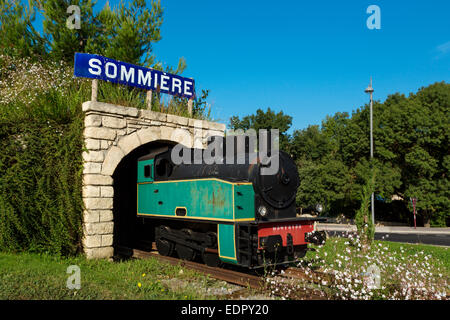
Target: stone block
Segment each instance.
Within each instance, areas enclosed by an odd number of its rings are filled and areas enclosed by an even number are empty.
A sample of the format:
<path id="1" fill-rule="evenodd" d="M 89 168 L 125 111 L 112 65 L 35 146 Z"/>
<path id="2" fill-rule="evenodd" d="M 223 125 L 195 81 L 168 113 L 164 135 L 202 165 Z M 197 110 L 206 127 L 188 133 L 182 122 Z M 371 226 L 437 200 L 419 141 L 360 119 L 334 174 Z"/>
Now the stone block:
<path id="1" fill-rule="evenodd" d="M 102 117 L 99 115 L 93 114 L 89 114 L 91 115 L 86 115 L 84 121 L 85 127 L 100 127 L 102 123 Z"/>
<path id="2" fill-rule="evenodd" d="M 85 162 L 84 165 L 83 174 L 99 174 L 101 171 L 101 163 L 91 162 Z"/>
<path id="3" fill-rule="evenodd" d="M 84 251 L 87 259 L 95 259 L 110 258 L 114 255 L 114 250 L 112 246 L 106 246 L 108 247 L 90 248 L 84 248 Z"/>
<path id="4" fill-rule="evenodd" d="M 83 246 L 86 248 L 101 247 L 102 245 L 102 235 L 85 235 L 83 238 Z"/>
<path id="5" fill-rule="evenodd" d="M 83 177 L 83 184 L 86 185 L 112 185 L 113 183 L 113 179 L 110 175 L 92 174 L 84 174 Z"/>
<path id="6" fill-rule="evenodd" d="M 124 155 L 126 155 L 133 150 L 139 147 L 141 144 L 139 137 L 137 133 L 134 133 L 127 136 L 122 137 L 118 142 L 118 147 L 123 150 Z"/>
<path id="7" fill-rule="evenodd" d="M 91 197 L 100 197 L 100 188 L 99 186 L 87 185 L 88 186 L 83 186 L 82 191 L 83 198 L 84 197 L 86 198 Z"/>
<path id="8" fill-rule="evenodd" d="M 109 234 L 113 234 L 114 224 L 113 222 L 99 222 L 97 223 L 86 223 L 85 226 L 85 235 L 94 235 Z"/>
<path id="9" fill-rule="evenodd" d="M 179 128 L 177 128 L 173 130 L 171 134 L 170 141 L 176 142 L 190 148 L 191 146 L 192 148 L 193 138 L 191 134 L 188 130 Z"/>
<path id="10" fill-rule="evenodd" d="M 87 152 L 85 150 L 82 154 L 83 160 L 86 162 L 103 162 L 104 158 L 104 152 L 102 151 L 97 151 L 91 150 Z"/>
<path id="11" fill-rule="evenodd" d="M 84 137 L 86 138 L 90 138 L 106 140 L 114 140 L 116 137 L 116 132 L 114 129 L 103 127 L 88 127 L 84 129 Z"/>
<path id="12" fill-rule="evenodd" d="M 143 109 L 141 110 L 140 111 L 140 117 L 145 118 L 143 119 L 155 120 L 165 122 L 167 119 L 167 115 L 166 113 L 162 113 L 149 110 L 145 110 Z"/>
<path id="13" fill-rule="evenodd" d="M 136 132 L 138 136 L 141 143 L 142 144 L 146 144 L 146 143 L 155 141 L 161 139 L 161 131 L 159 127 L 150 127 L 152 128 L 143 129 L 139 130 Z"/>
<path id="14" fill-rule="evenodd" d="M 100 193 L 101 197 L 113 197 L 114 193 L 114 188 L 111 186 L 101 186 L 100 189 Z"/>
<path id="15" fill-rule="evenodd" d="M 176 124 L 186 126 L 188 125 L 189 119 L 184 117 L 173 115 L 167 114 L 167 122 L 175 123 Z"/>
<path id="16" fill-rule="evenodd" d="M 100 149 L 101 140 L 93 139 L 87 139 L 85 140 L 86 148 L 89 150 L 96 150 Z"/>
<path id="17" fill-rule="evenodd" d="M 161 127 L 161 139 L 164 140 L 169 140 L 170 142 L 173 133 L 175 129 L 170 127 L 162 126 Z"/>
<path id="18" fill-rule="evenodd" d="M 121 148 L 114 146 L 112 146 L 107 153 L 104 160 L 101 173 L 104 175 L 108 175 L 112 176 L 113 173 L 117 166 L 125 155 L 124 154 Z"/>
<path id="19" fill-rule="evenodd" d="M 203 124 L 202 124 L 205 129 L 214 130 L 224 132 L 226 128 L 226 125 L 221 123 L 216 122 L 212 122 L 204 120 L 203 119 Z"/>
<path id="20" fill-rule="evenodd" d="M 121 129 L 126 127 L 127 123 L 126 119 L 122 118 L 115 117 L 103 116 L 102 119 L 102 123 L 104 127 L 114 128 Z"/>
<path id="21" fill-rule="evenodd" d="M 202 120 L 196 119 L 189 119 L 189 124 L 187 124 L 191 127 L 200 128 L 204 128 L 204 124 Z"/>
<path id="22" fill-rule="evenodd" d="M 94 112 L 106 113 L 114 115 L 120 115 L 133 117 L 137 117 L 139 113 L 139 110 L 135 108 L 129 107 L 120 106 L 101 102 L 93 101 L 87 101 L 82 104 L 82 110 L 85 112 L 95 111 Z"/>
<path id="23" fill-rule="evenodd" d="M 106 235 L 101 235 L 101 245 L 102 247 L 111 246 L 113 243 L 113 234 L 108 234 Z"/>
<path id="24" fill-rule="evenodd" d="M 102 209 L 112 209 L 113 207 L 113 198 L 106 198 L 97 197 L 93 198 L 83 198 L 85 206 L 85 208 L 89 210 Z"/>
<path id="25" fill-rule="evenodd" d="M 113 211 L 111 210 L 98 210 L 99 214 L 99 221 L 102 222 L 106 222 L 113 221 Z"/>
<path id="26" fill-rule="evenodd" d="M 101 140 L 100 144 L 100 148 L 103 149 L 108 149 L 112 143 L 113 142 L 109 141 Z"/>
<path id="27" fill-rule="evenodd" d="M 100 220 L 100 215 L 98 211 L 99 210 L 84 210 L 83 215 L 83 219 L 84 223 L 99 222 Z"/>

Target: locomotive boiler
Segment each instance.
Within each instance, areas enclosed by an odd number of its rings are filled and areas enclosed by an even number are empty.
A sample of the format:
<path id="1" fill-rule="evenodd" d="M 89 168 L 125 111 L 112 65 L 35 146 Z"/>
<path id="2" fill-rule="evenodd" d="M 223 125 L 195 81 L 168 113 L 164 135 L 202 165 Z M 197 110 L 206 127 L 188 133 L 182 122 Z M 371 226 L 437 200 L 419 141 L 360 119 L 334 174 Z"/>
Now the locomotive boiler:
<path id="1" fill-rule="evenodd" d="M 300 217 L 296 215 L 295 200 L 299 182 L 299 177 L 295 163 L 287 153 L 280 151 L 270 154 L 270 158 L 278 156 L 278 171 L 269 175 L 261 173 L 265 165 L 258 156 L 253 162 L 248 150 L 240 154 L 234 147 L 231 159 L 224 159 L 222 163 L 207 164 L 203 162 L 199 164 L 193 162 L 176 164 L 172 159 L 173 147 L 168 147 L 153 152 L 138 159 L 137 190 L 137 216 L 145 219 L 154 226 L 156 247 L 161 255 L 171 256 L 176 254 L 180 258 L 186 260 L 202 259 L 207 265 L 216 266 L 225 263 L 252 268 L 256 268 L 271 264 L 280 264 L 290 262 L 305 255 L 308 243 L 323 243 L 325 234 L 315 231 L 315 222 L 324 218 Z M 186 149 L 182 152 L 190 152 L 194 161 L 194 154 L 204 155 L 205 150 L 197 149 Z M 227 154 L 225 143 L 221 143 L 223 154 Z M 214 137 L 218 139 L 227 140 L 221 137 Z"/>

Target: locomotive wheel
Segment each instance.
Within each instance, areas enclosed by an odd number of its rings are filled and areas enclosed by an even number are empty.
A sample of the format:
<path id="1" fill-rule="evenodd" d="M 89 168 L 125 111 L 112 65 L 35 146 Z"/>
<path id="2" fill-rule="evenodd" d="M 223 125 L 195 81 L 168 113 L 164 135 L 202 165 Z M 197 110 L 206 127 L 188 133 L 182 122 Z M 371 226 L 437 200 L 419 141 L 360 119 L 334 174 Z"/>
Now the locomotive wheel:
<path id="1" fill-rule="evenodd" d="M 163 256 L 172 256 L 174 248 L 174 244 L 170 241 L 165 239 L 159 238 L 157 238 L 156 241 L 156 246 L 159 253 L 160 254 Z"/>
<path id="2" fill-rule="evenodd" d="M 186 246 L 180 244 L 176 244 L 175 247 L 175 249 L 177 253 L 179 258 L 183 260 L 187 260 L 190 261 L 194 260 L 196 253 L 197 252 L 193 249 Z"/>
<path id="3" fill-rule="evenodd" d="M 162 225 L 155 228 L 155 240 L 157 249 L 159 253 L 160 254 L 164 256 L 171 256 L 173 255 L 174 247 L 174 243 L 171 241 L 164 238 L 163 239 L 163 234 L 166 233 L 170 233 L 170 228 L 166 226 Z"/>
<path id="4" fill-rule="evenodd" d="M 202 259 L 204 263 L 208 266 L 213 267 L 218 267 L 222 265 L 222 262 L 217 254 L 214 253 L 204 252 L 202 254 Z"/>

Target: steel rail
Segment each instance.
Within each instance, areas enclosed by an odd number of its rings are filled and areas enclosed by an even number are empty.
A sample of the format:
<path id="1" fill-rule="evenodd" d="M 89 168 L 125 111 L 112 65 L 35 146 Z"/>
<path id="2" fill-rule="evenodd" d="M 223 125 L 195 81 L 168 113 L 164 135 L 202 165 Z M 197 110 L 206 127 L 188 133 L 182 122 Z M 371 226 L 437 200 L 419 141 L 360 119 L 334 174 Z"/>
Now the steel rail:
<path id="1" fill-rule="evenodd" d="M 183 260 L 173 257 L 163 256 L 155 251 L 145 251 L 137 249 L 128 249 L 134 258 L 143 259 L 154 258 L 172 265 L 176 265 L 210 275 L 212 277 L 219 280 L 260 291 L 268 291 L 277 296 L 283 296 L 283 293 L 272 290 L 270 282 L 266 282 L 264 277 L 261 277 L 254 275 L 218 267 L 211 267 L 200 263 Z M 301 279 L 310 282 L 318 283 L 316 276 L 312 279 L 306 275 L 305 271 L 301 269 L 292 267 L 285 270 L 283 277 L 290 277 L 294 279 Z M 299 291 L 294 294 L 296 299 L 321 300 L 325 298 L 313 290 L 304 287 L 304 291 Z"/>
<path id="2" fill-rule="evenodd" d="M 264 280 L 260 277 L 253 275 L 217 267 L 212 267 L 196 262 L 181 260 L 177 258 L 159 255 L 158 253 L 152 252 L 148 252 L 136 249 L 133 249 L 133 257 L 142 259 L 149 258 L 154 258 L 169 263 L 173 265 L 177 265 L 207 274 L 216 279 L 258 290 L 262 290 L 264 288 L 265 284 Z"/>

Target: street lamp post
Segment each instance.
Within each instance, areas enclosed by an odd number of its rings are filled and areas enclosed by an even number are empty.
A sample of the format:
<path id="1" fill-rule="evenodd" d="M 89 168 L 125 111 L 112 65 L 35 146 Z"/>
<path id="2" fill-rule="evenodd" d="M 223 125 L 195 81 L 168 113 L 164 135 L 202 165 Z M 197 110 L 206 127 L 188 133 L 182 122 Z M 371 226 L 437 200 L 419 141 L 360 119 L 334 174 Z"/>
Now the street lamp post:
<path id="1" fill-rule="evenodd" d="M 374 90 L 372 86 L 372 78 L 371 76 L 369 85 L 365 90 L 365 92 L 370 94 L 370 158 L 373 159 L 373 94 Z M 371 207 L 372 221 L 373 225 L 375 225 L 374 202 L 374 194 L 372 191 L 371 200 Z"/>

